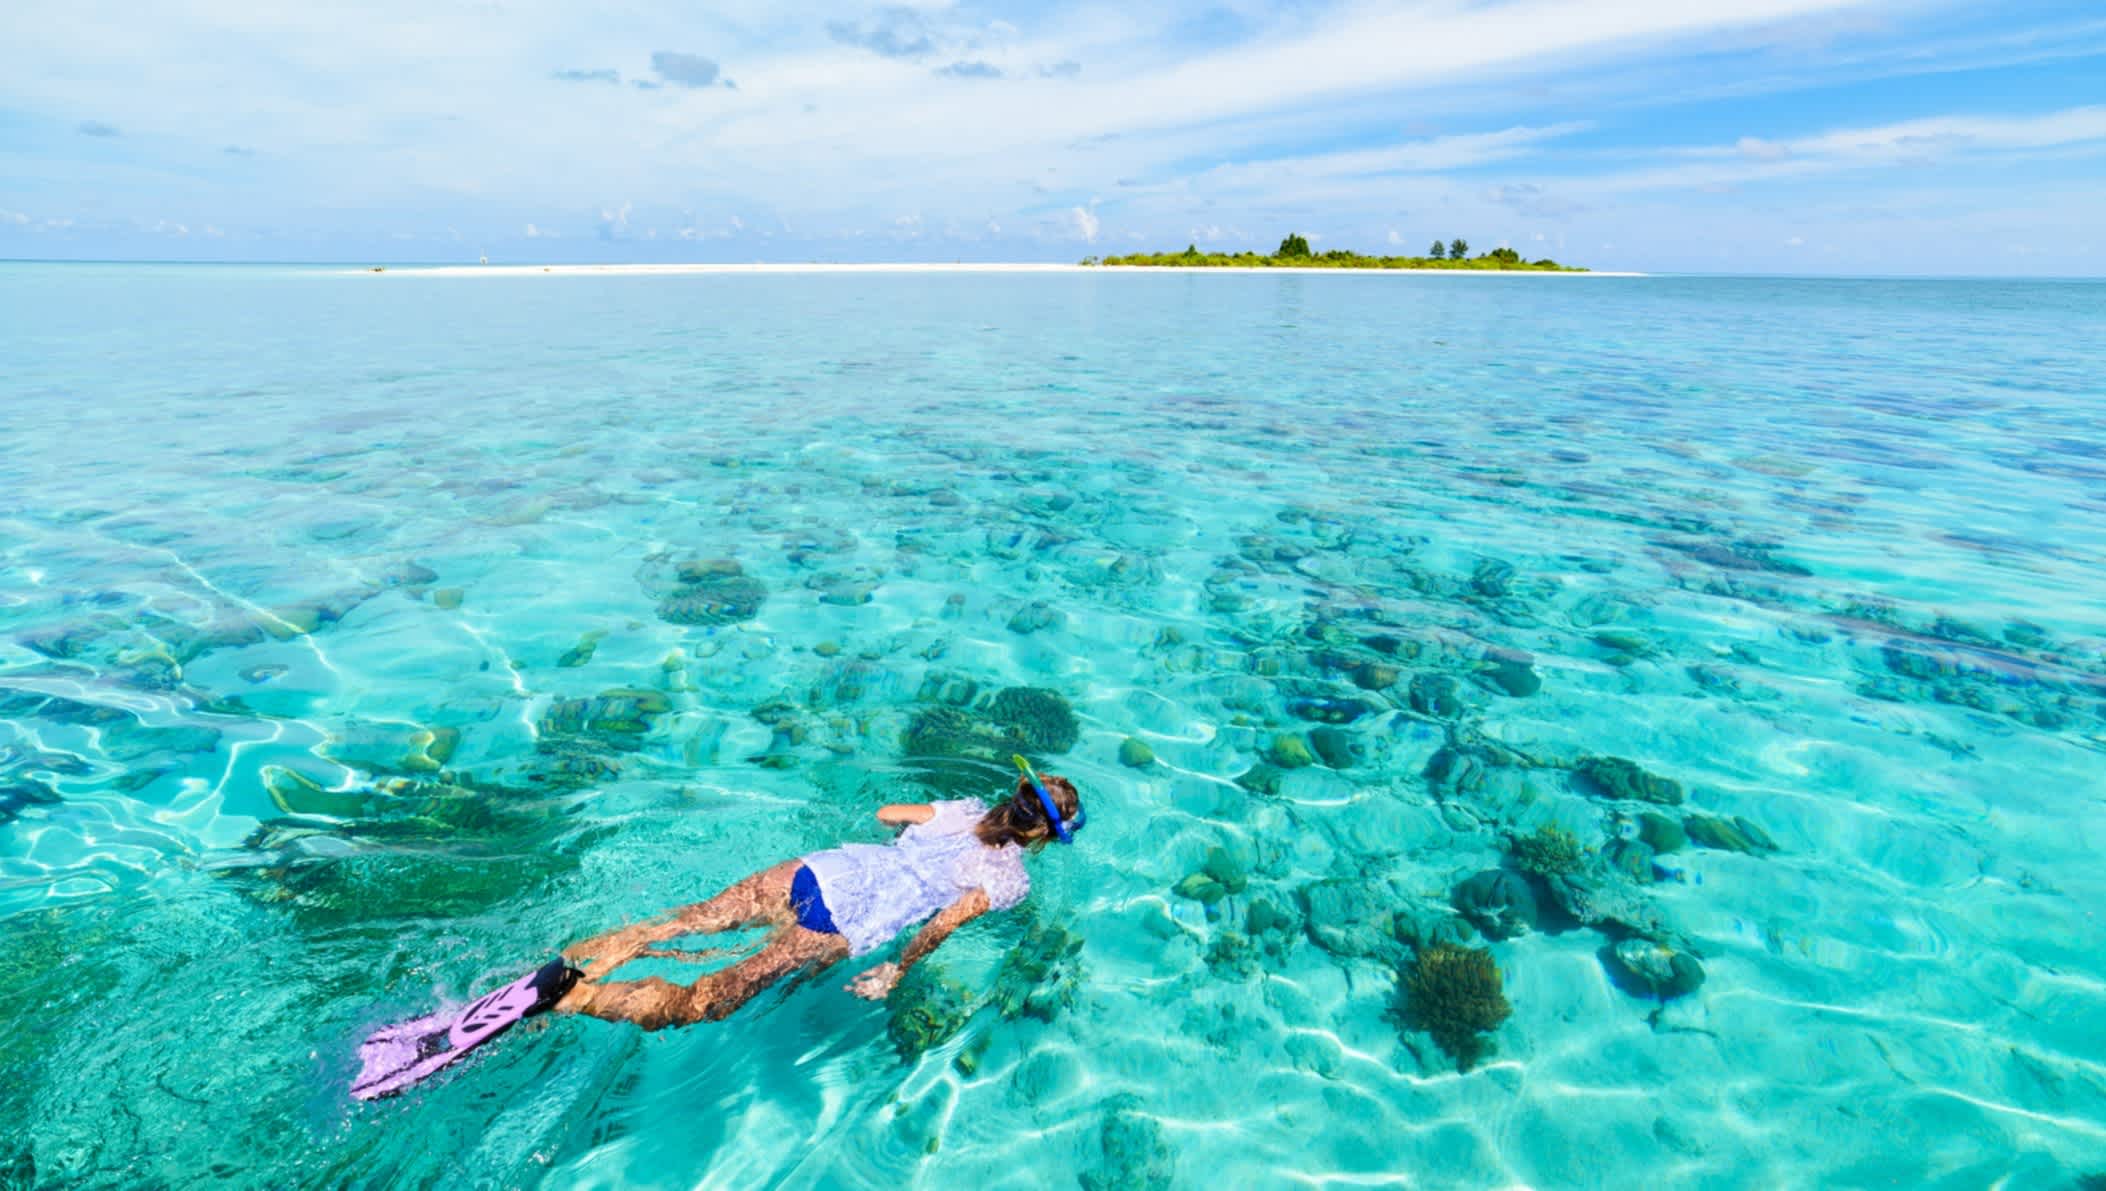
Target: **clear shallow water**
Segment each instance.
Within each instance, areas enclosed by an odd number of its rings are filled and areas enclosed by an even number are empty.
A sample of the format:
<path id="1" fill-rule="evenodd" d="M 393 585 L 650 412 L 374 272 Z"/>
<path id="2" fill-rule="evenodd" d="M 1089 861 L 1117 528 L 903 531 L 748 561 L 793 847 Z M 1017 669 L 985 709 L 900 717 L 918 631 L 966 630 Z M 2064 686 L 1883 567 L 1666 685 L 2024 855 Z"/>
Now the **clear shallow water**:
<path id="1" fill-rule="evenodd" d="M 432 279 L 269 269 L 0 266 L 0 1107 L 0 1172 L 56 1186 L 375 1184 L 548 1185 L 1539 1185 L 2069 1185 L 2106 1165 L 2105 955 L 2106 583 L 2106 285 L 1979 282 L 1081 275 Z M 848 971 L 761 1001 L 725 1024 L 657 1035 L 570 1019 L 528 1029 L 409 1098 L 354 1108 L 341 1093 L 362 1032 L 492 984 L 575 937 L 706 894 L 764 862 L 872 831 L 873 806 L 997 781 L 998 691 L 1056 691 L 1079 725 L 1066 753 L 1057 712 L 1023 724 L 1092 808 L 1083 846 L 1035 859 L 1033 908 L 965 931 L 934 962 L 954 988 L 890 1013 L 837 992 Z M 1580 890 L 1612 911 L 1489 943 L 1513 1011 L 1467 1076 L 1396 1011 L 1413 944 L 1461 936 L 1451 891 L 1547 824 L 1587 846 Z M 1702 958 L 1703 987 L 1663 1005 L 1612 980 L 1606 948 L 1641 934 Z M 1620 757 L 1681 787 L 1680 806 L 1615 800 L 1587 758 Z M 1714 846 L 1630 859 L 1640 814 L 1703 818 Z M 970 1011 L 963 1028 L 919 1054 L 915 1024 Z"/>

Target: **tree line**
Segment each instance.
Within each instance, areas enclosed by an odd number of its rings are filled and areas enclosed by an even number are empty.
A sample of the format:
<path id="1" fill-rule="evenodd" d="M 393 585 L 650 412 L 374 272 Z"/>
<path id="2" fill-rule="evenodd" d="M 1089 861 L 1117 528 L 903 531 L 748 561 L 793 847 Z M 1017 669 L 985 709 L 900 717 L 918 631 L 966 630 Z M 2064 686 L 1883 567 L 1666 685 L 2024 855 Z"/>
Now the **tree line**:
<path id="1" fill-rule="evenodd" d="M 1368 256 L 1339 248 L 1316 254 L 1304 236 L 1290 232 L 1270 257 L 1247 251 L 1240 253 L 1204 253 L 1191 244 L 1181 253 L 1132 254 L 1085 258 L 1084 265 L 1180 267 L 1321 267 L 1397 269 L 1416 268 L 1566 271 L 1586 271 L 1545 258 L 1527 262 L 1516 250 L 1502 246 L 1472 257 L 1468 242 L 1460 237 L 1447 242 L 1435 240 L 1425 256 Z"/>

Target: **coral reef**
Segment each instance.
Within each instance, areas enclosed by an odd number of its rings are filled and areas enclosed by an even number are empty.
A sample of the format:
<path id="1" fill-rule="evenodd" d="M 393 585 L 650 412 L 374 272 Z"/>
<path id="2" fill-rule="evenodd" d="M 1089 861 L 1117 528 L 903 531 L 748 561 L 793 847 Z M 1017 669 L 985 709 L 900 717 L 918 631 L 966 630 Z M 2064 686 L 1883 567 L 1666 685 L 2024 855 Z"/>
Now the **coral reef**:
<path id="1" fill-rule="evenodd" d="M 1156 762 L 1156 757 L 1149 745 L 1137 738 L 1129 736 L 1122 741 L 1118 753 L 1118 760 L 1120 764 L 1129 768 L 1143 769 L 1153 766 Z"/>
<path id="2" fill-rule="evenodd" d="M 911 1064 L 926 1051 L 942 1044 L 957 1034 L 971 1017 L 974 1007 L 965 987 L 946 978 L 934 962 L 926 959 L 907 970 L 887 1000 L 889 1012 L 887 1035 L 900 1057 Z"/>
<path id="3" fill-rule="evenodd" d="M 1486 870 L 1470 877 L 1458 884 L 1452 896 L 1452 903 L 1458 912 L 1493 939 L 1505 939 L 1529 933 L 1539 924 L 1540 912 L 1535 894 L 1526 878 L 1506 870 Z"/>
<path id="4" fill-rule="evenodd" d="M 0 824 L 11 822 L 27 807 L 56 804 L 60 800 L 59 795 L 48 783 L 27 777 L 0 778 Z"/>
<path id="5" fill-rule="evenodd" d="M 576 668 L 586 665 L 594 656 L 599 642 L 607 636 L 606 630 L 593 630 L 582 634 L 576 644 L 559 656 L 556 663 L 558 668 Z"/>
<path id="6" fill-rule="evenodd" d="M 1511 1015 L 1511 1008 L 1503 994 L 1500 973 L 1488 949 L 1439 944 L 1422 949 L 1400 973 L 1403 1019 L 1407 1024 L 1430 1034 L 1438 1046 L 1457 1062 L 1459 1071 L 1468 1073 L 1482 1057 L 1487 1043 L 1483 1035 L 1499 1026 Z"/>
<path id="7" fill-rule="evenodd" d="M 1727 818 L 1692 814 L 1684 819 L 1682 825 L 1690 841 L 1704 848 L 1750 853 L 1772 852 L 1778 850 L 1777 844 L 1761 827 L 1742 817 Z"/>
<path id="8" fill-rule="evenodd" d="M 1638 838 L 1656 854 L 1664 855 L 1678 851 L 1688 844 L 1688 835 L 1681 822 L 1669 816 L 1653 812 L 1643 812 L 1638 817 Z"/>
<path id="9" fill-rule="evenodd" d="M 1480 682 L 1511 697 L 1529 697 L 1540 691 L 1543 682 L 1533 667 L 1533 658 L 1518 651 L 1494 650 L 1478 673 Z"/>
<path id="10" fill-rule="evenodd" d="M 1633 937 L 1620 940 L 1604 950 L 1604 962 L 1613 980 L 1627 992 L 1664 1001 L 1692 994 L 1703 984 L 1706 974 L 1698 958 L 1689 952 L 1649 939 Z"/>
<path id="11" fill-rule="evenodd" d="M 1301 735 L 1294 733 L 1281 733 L 1274 736 L 1267 750 L 1267 756 L 1272 763 L 1282 769 L 1293 769 L 1306 767 L 1314 764 L 1316 759 L 1307 742 Z"/>
<path id="12" fill-rule="evenodd" d="M 657 616 L 673 624 L 715 627 L 754 619 L 769 593 L 764 582 L 745 573 L 741 564 L 732 559 L 692 560 L 671 564 L 669 583 L 663 555 L 647 561 L 645 585 L 658 596 Z"/>
<path id="13" fill-rule="evenodd" d="M 657 718 L 670 710 L 670 704 L 663 692 L 634 688 L 613 688 L 593 697 L 560 700 L 552 704 L 537 721 L 537 732 L 542 741 L 593 745 L 624 753 L 638 751 Z"/>
<path id="14" fill-rule="evenodd" d="M 1390 950 L 1395 938 L 1391 926 L 1391 910 L 1388 890 L 1362 877 L 1324 879 L 1303 886 L 1298 895 L 1308 936 L 1327 952 L 1340 957 L 1364 957 L 1382 954 Z"/>
<path id="15" fill-rule="evenodd" d="M 953 705 L 924 706 L 912 716 L 902 737 L 903 752 L 908 756 L 929 758 L 992 755 L 1002 741 L 989 733 L 972 714 Z"/>
<path id="16" fill-rule="evenodd" d="M 1075 1002 L 1085 974 L 1080 954 L 1085 938 L 1045 919 L 1030 909 L 1020 942 L 1007 951 L 995 976 L 990 1001 L 1005 1019 L 1026 1016 L 1049 1022 Z"/>
<path id="17" fill-rule="evenodd" d="M 1573 772 L 1583 791 L 1611 799 L 1643 801 L 1666 805 L 1680 805 L 1684 800 L 1684 791 L 1679 782 L 1650 773 L 1634 762 L 1624 758 L 1611 756 L 1585 756 L 1573 766 Z"/>
<path id="18" fill-rule="evenodd" d="M 1167 1191 L 1176 1181 L 1176 1153 L 1164 1139 L 1160 1122 L 1141 1111 L 1138 1098 L 1126 1093 L 1105 1102 L 1098 1138 L 1100 1157 L 1098 1164 L 1080 1173 L 1079 1182 L 1084 1191 Z"/>
<path id="19" fill-rule="evenodd" d="M 1661 910 L 1651 901 L 1637 881 L 1603 857 L 1597 857 L 1577 870 L 1547 878 L 1544 882 L 1557 906 L 1582 925 L 1607 929 L 1618 928 L 1647 937 L 1660 937 L 1671 933 Z"/>
<path id="20" fill-rule="evenodd" d="M 1067 753 L 1079 738 L 1079 725 L 1066 699 L 1053 690 L 1031 687 L 1010 687 L 997 692 L 985 709 L 988 719 L 1005 729 L 1024 746 L 1021 751 L 1038 754 Z"/>
<path id="21" fill-rule="evenodd" d="M 1362 758 L 1361 747 L 1353 735 L 1345 729 L 1328 725 L 1311 728 L 1307 735 L 1310 746 L 1316 757 L 1324 766 L 1334 769 L 1346 769 L 1358 764 Z"/>
<path id="22" fill-rule="evenodd" d="M 1044 688 L 1007 687 L 990 698 L 973 700 L 976 685 L 953 676 L 931 677 L 922 684 L 922 696 L 943 701 L 923 704 L 913 712 L 901 737 L 902 754 L 921 780 L 950 796 L 981 795 L 1014 775 L 1008 760 L 1013 753 L 1044 755 L 1068 752 L 1079 739 L 1079 724 L 1063 696 Z"/>
<path id="23" fill-rule="evenodd" d="M 1409 690 L 1409 704 L 1418 713 L 1440 719 L 1451 719 L 1462 715 L 1465 709 L 1459 696 L 1456 680 L 1449 675 L 1422 673 L 1412 679 Z"/>
<path id="24" fill-rule="evenodd" d="M 1574 871 L 1581 865 L 1585 854 L 1579 840 L 1573 833 L 1555 825 L 1547 825 L 1530 834 L 1513 837 L 1510 843 L 1510 852 L 1516 866 L 1524 871 L 1547 877 Z"/>

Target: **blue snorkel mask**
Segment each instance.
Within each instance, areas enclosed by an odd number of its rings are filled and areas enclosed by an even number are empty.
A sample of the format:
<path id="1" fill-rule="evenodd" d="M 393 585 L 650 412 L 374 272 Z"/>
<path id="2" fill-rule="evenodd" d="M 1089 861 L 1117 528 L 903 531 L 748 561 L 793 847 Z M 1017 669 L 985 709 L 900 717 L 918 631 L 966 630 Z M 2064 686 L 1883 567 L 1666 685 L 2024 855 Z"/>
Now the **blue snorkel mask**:
<path id="1" fill-rule="evenodd" d="M 1050 825 L 1059 841 L 1064 844 L 1073 844 L 1072 830 L 1079 830 L 1086 825 L 1087 819 L 1078 801 L 1078 809 L 1072 821 L 1064 822 L 1057 805 L 1044 784 L 1022 755 L 1013 755 L 1013 760 L 1036 792 Z"/>

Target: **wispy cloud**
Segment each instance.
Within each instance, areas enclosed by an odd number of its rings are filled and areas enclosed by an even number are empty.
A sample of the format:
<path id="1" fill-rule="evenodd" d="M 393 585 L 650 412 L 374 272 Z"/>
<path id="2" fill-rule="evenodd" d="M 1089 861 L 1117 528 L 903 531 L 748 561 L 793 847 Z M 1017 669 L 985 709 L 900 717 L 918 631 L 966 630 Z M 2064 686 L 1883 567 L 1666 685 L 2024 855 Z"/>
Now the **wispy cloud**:
<path id="1" fill-rule="evenodd" d="M 2106 106 L 2087 106 L 2023 117 L 1993 117 L 1953 114 L 1781 139 L 1739 138 L 1734 144 L 1670 148 L 1657 152 L 1676 163 L 1571 179 L 1567 186 L 1596 194 L 1675 189 L 1727 187 L 1800 178 L 1843 171 L 1932 165 L 1945 160 L 2086 147 L 2106 152 Z"/>
<path id="2" fill-rule="evenodd" d="M 552 72 L 550 77 L 555 80 L 566 82 L 614 84 L 621 82 L 619 72 L 611 68 L 599 69 L 563 69 Z"/>
<path id="3" fill-rule="evenodd" d="M 1518 126 L 1496 131 L 1415 139 L 1375 148 L 1286 157 L 1214 167 L 1192 179 L 1195 185 L 1211 191 L 1248 191 L 1290 181 L 1303 185 L 1315 180 L 1359 178 L 1453 170 L 1508 160 L 1526 154 L 1547 141 L 1585 131 L 1591 126 L 1580 121 L 1536 127 Z"/>
<path id="4" fill-rule="evenodd" d="M 114 138 L 122 135 L 119 129 L 113 125 L 100 121 L 84 121 L 77 125 L 76 131 L 81 135 L 99 138 Z"/>
<path id="5" fill-rule="evenodd" d="M 1003 77 L 1004 73 L 1001 69 L 987 62 L 979 60 L 960 60 L 938 69 L 934 73 L 940 76 L 971 79 L 991 79 Z"/>
<path id="6" fill-rule="evenodd" d="M 1528 183 L 1514 183 L 1494 186 L 1487 193 L 1487 198 L 1494 203 L 1508 207 L 1524 215 L 1553 219 L 1565 217 L 1586 210 L 1582 204 L 1556 195 L 1540 184 Z"/>
<path id="7" fill-rule="evenodd" d="M 1093 243 L 1098 239 L 1101 231 L 1101 222 L 1093 210 L 1078 205 L 1068 212 L 1069 220 L 1076 235 L 1086 242 Z"/>
<path id="8" fill-rule="evenodd" d="M 826 23 L 826 32 L 835 42 L 860 48 L 889 59 L 919 59 L 933 54 L 937 48 L 924 17 L 917 10 L 901 6 L 882 9 L 859 22 L 837 20 Z"/>
<path id="9" fill-rule="evenodd" d="M 662 50 L 653 53 L 651 59 L 652 70 L 665 82 L 683 87 L 696 88 L 711 86 L 720 79 L 720 66 L 715 60 L 695 54 Z"/>

